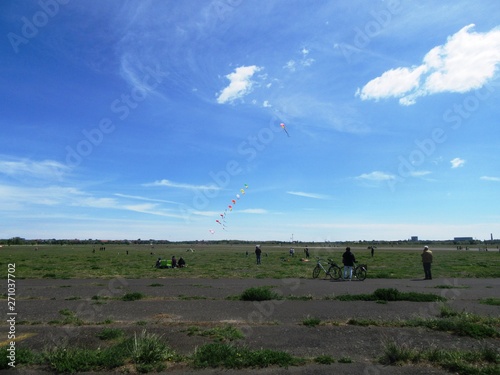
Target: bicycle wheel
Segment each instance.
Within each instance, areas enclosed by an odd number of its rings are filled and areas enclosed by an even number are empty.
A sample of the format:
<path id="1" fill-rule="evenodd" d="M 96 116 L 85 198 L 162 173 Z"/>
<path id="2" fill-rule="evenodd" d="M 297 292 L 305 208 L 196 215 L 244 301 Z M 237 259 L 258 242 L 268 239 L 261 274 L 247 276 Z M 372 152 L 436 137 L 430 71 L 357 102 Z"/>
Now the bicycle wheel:
<path id="1" fill-rule="evenodd" d="M 357 279 L 361 281 L 365 280 L 366 278 L 367 271 L 363 268 L 356 268 L 355 273 Z"/>
<path id="2" fill-rule="evenodd" d="M 334 279 L 335 268 L 334 266 L 330 266 L 327 272 L 327 275 L 330 276 L 330 279 Z"/>
<path id="3" fill-rule="evenodd" d="M 313 271 L 313 275 L 312 273 L 313 278 L 317 278 L 319 275 L 321 271 L 321 268 L 318 266 L 316 266 Z"/>
<path id="4" fill-rule="evenodd" d="M 341 278 L 342 276 L 342 269 L 337 266 L 331 266 L 330 269 L 330 275 L 333 280 L 337 280 Z"/>

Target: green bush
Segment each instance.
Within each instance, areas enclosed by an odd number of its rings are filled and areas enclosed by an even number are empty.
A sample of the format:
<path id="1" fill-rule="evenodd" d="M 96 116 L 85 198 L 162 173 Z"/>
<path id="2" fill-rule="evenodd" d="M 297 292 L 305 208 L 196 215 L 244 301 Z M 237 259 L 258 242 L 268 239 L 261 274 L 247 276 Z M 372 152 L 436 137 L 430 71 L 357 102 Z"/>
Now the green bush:
<path id="1" fill-rule="evenodd" d="M 123 301 L 133 301 L 142 299 L 145 297 L 142 293 L 136 292 L 132 292 L 134 293 L 129 293 L 125 294 L 122 298 Z"/>
<path id="2" fill-rule="evenodd" d="M 168 359 L 172 359 L 175 354 L 162 340 L 162 337 L 153 333 L 149 333 L 144 329 L 139 336 L 135 333 L 132 349 L 132 356 L 134 363 L 141 365 L 154 365 Z"/>
<path id="3" fill-rule="evenodd" d="M 400 293 L 397 289 L 391 288 L 386 288 L 388 289 L 381 288 L 383 289 L 378 289 L 374 291 L 373 295 L 376 300 L 391 301 L 396 301 L 400 300 Z"/>
<path id="4" fill-rule="evenodd" d="M 50 368 L 56 372 L 65 373 L 71 373 L 89 371 L 95 371 L 101 369 L 112 369 L 124 365 L 125 363 L 126 352 L 122 350 L 118 350 L 114 347 L 102 350 L 95 350 L 79 348 L 70 348 L 60 347 L 45 353 L 45 361 L 49 363 Z"/>
<path id="5" fill-rule="evenodd" d="M 331 364 L 335 362 L 335 360 L 332 356 L 328 355 L 319 355 L 321 356 L 317 356 L 314 360 L 316 363 L 323 364 Z"/>
<path id="6" fill-rule="evenodd" d="M 320 324 L 321 322 L 320 318 L 308 317 L 302 321 L 303 325 L 310 327 L 314 327 Z"/>
<path id="7" fill-rule="evenodd" d="M 305 360 L 294 357 L 286 352 L 263 349 L 254 351 L 244 347 L 242 348 L 223 343 L 212 343 L 204 345 L 196 350 L 192 357 L 194 367 L 199 368 L 208 368 L 206 367 L 216 368 L 220 367 L 229 368 L 267 367 L 273 365 L 277 365 L 281 367 L 303 364 Z"/>
<path id="8" fill-rule="evenodd" d="M 111 340 L 119 338 L 123 336 L 124 334 L 123 330 L 114 328 L 104 328 L 102 331 L 97 334 L 97 337 L 102 340 Z"/>
<path id="9" fill-rule="evenodd" d="M 409 292 L 400 292 L 399 290 L 392 288 L 381 288 L 374 291 L 374 293 L 370 294 L 346 295 L 341 295 L 334 298 L 342 301 L 354 301 L 358 300 L 367 301 L 401 301 L 424 302 L 428 302 L 445 301 L 445 298 L 434 294 L 421 293 Z"/>
<path id="10" fill-rule="evenodd" d="M 40 355 L 34 352 L 27 348 L 21 348 L 16 348 L 15 361 L 16 366 L 20 364 L 28 365 L 32 365 L 40 363 L 42 359 Z M 8 364 L 12 361 L 8 357 L 9 353 L 8 352 L 8 345 L 0 348 L 0 370 L 6 369 L 10 369 L 12 367 Z"/>
<path id="11" fill-rule="evenodd" d="M 281 299 L 281 296 L 271 290 L 270 287 L 264 287 L 254 287 L 247 289 L 241 294 L 239 299 L 245 301 L 257 301 L 276 300 Z"/>

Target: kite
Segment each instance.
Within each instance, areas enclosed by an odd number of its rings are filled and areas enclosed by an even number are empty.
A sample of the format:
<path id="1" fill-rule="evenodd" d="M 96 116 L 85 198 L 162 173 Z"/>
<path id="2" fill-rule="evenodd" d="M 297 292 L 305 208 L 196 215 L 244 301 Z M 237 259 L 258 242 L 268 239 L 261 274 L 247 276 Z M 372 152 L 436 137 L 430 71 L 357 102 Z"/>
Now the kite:
<path id="1" fill-rule="evenodd" d="M 288 132 L 287 131 L 286 127 L 284 123 L 281 123 L 280 125 L 283 130 L 284 130 L 288 137 L 290 137 Z"/>
<path id="2" fill-rule="evenodd" d="M 219 219 L 215 220 L 219 225 L 221 225 L 223 230 L 226 230 L 226 213 L 228 213 L 228 210 L 233 212 L 233 209 L 239 199 L 244 195 L 245 195 L 246 191 L 245 189 L 248 189 L 248 184 L 244 184 L 242 189 L 241 187 L 240 191 L 241 195 L 238 193 L 235 195 L 237 199 L 231 199 L 229 203 L 230 203 L 224 211 L 224 212 L 219 214 L 220 216 L 220 221 Z M 209 233 L 214 234 L 216 230 L 210 229 L 209 229 Z"/>

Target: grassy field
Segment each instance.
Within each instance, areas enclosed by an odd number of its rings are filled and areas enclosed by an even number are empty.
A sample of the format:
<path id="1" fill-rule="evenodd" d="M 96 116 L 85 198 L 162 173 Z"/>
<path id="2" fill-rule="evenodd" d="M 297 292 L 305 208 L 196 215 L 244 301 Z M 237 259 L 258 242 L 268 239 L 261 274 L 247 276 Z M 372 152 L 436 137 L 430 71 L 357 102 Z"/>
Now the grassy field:
<path id="1" fill-rule="evenodd" d="M 104 251 L 99 250 L 100 245 L 95 245 L 95 253 L 92 245 L 54 245 L 38 246 L 37 250 L 32 246 L 5 246 L 0 249 L 0 266 L 3 267 L 2 277 L 6 278 L 8 264 L 16 263 L 16 278 L 51 278 L 58 279 L 81 278 L 111 278 L 120 276 L 126 278 L 271 278 L 311 278 L 317 255 L 324 259 L 331 258 L 340 263 L 344 247 L 310 247 L 310 262 L 300 261 L 304 257 L 303 248 L 295 247 L 295 258 L 288 255 L 289 246 L 263 246 L 262 265 L 256 265 L 253 245 L 201 245 L 171 244 L 169 245 L 107 245 Z M 500 276 L 500 252 L 495 249 L 488 251 L 459 251 L 449 248 L 432 248 L 434 255 L 433 276 L 451 278 L 492 278 Z M 358 261 L 368 265 L 368 278 L 421 278 L 423 274 L 420 257 L 421 247 L 391 248 L 377 248 L 373 258 L 366 246 L 360 247 L 350 246 Z M 184 258 L 188 266 L 182 269 L 156 269 L 154 265 L 157 258 L 171 258 L 173 255 Z"/>

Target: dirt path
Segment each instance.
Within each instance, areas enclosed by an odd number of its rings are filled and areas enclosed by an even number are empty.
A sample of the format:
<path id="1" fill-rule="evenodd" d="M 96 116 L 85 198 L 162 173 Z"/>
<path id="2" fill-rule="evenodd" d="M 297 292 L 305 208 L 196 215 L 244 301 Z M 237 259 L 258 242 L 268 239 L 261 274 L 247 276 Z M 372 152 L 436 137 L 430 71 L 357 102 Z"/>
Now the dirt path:
<path id="1" fill-rule="evenodd" d="M 190 354 L 199 346 L 212 341 L 208 337 L 190 336 L 186 331 L 189 326 L 206 327 L 218 326 L 228 323 L 239 327 L 246 337 L 235 343 L 257 349 L 263 348 L 286 351 L 294 355 L 312 358 L 322 354 L 329 355 L 338 360 L 343 357 L 350 357 L 354 363 L 337 363 L 330 365 L 310 365 L 286 369 L 240 370 L 238 374 L 254 373 L 271 374 L 322 374 L 326 372 L 345 374 L 446 374 L 442 370 L 425 367 L 384 367 L 377 364 L 376 360 L 383 350 L 384 343 L 391 339 L 414 346 L 471 349 L 480 347 L 486 343 L 499 347 L 496 339 L 480 340 L 427 330 L 422 328 L 366 327 L 346 324 L 349 319 L 400 320 L 416 317 L 434 317 L 439 313 L 441 304 L 435 303 L 391 302 L 384 304 L 363 301 L 347 302 L 332 300 L 336 295 L 370 293 L 379 288 L 395 288 L 400 291 L 438 294 L 448 299 L 447 304 L 456 311 L 466 311 L 485 316 L 499 316 L 500 307 L 480 303 L 481 298 L 498 297 L 500 279 L 438 279 L 427 281 L 417 280 L 368 279 L 363 282 L 332 282 L 325 280 L 295 279 L 126 279 L 117 278 L 110 280 L 17 280 L 17 314 L 16 336 L 25 337 L 17 345 L 38 349 L 59 345 L 98 347 L 102 344 L 96 335 L 105 327 L 121 328 L 131 334 L 145 329 L 162 334 L 173 349 L 182 354 Z M 241 294 L 245 289 L 256 286 L 270 286 L 288 299 L 259 302 L 247 302 L 227 299 Z M 60 313 L 64 308 L 74 313 L 85 325 L 53 324 L 65 318 Z M 204 371 L 173 367 L 167 373 L 217 374 L 222 370 Z M 141 293 L 146 297 L 136 301 L 123 301 L 118 299 L 128 293 Z M 302 322 L 309 317 L 319 318 L 324 324 L 314 327 L 306 327 Z"/>

